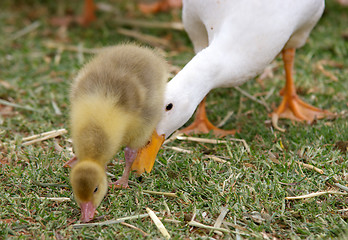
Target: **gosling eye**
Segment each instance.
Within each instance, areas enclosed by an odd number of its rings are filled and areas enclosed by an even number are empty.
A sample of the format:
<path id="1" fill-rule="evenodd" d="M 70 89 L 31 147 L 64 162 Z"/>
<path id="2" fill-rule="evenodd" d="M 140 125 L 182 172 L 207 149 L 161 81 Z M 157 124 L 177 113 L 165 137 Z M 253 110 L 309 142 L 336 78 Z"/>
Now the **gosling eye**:
<path id="1" fill-rule="evenodd" d="M 98 191 L 98 187 L 97 186 L 94 190 L 94 194 L 95 193 Z"/>
<path id="2" fill-rule="evenodd" d="M 173 105 L 174 104 L 170 103 L 166 106 L 166 111 L 170 111 L 173 107 Z"/>

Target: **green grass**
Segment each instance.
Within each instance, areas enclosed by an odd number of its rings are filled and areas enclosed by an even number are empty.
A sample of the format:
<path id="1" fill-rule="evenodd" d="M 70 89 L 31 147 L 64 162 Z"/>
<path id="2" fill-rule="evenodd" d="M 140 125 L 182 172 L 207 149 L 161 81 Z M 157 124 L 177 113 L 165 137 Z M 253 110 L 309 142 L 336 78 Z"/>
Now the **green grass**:
<path id="1" fill-rule="evenodd" d="M 160 216 L 181 221 L 176 223 L 163 222 L 173 239 L 225 239 L 238 237 L 233 226 L 221 225 L 233 232 L 220 236 L 211 231 L 192 227 L 186 224 L 195 211 L 197 222 L 213 226 L 223 206 L 228 206 L 229 211 L 224 221 L 240 226 L 239 235 L 248 239 L 272 238 L 285 239 L 328 239 L 337 237 L 347 227 L 348 203 L 347 196 L 332 194 L 301 200 L 285 200 L 285 197 L 324 191 L 343 191 L 334 186 L 334 178 L 342 185 L 348 186 L 348 164 L 347 153 L 336 148 L 336 142 L 348 140 L 348 83 L 348 46 L 347 9 L 328 1 L 325 13 L 305 46 L 297 51 L 296 66 L 296 84 L 300 87 L 301 97 L 311 104 L 340 114 L 333 120 L 321 120 L 310 126 L 285 120 L 280 120 L 280 125 L 288 130 L 284 133 L 273 130 L 268 122 L 269 116 L 264 107 L 232 89 L 219 89 L 212 91 L 208 98 L 208 112 L 211 120 L 217 124 L 230 110 L 235 112 L 223 128 L 229 129 L 237 128 L 241 131 L 234 137 L 245 139 L 252 152 L 247 152 L 241 143 L 230 141 L 226 144 L 209 144 L 175 140 L 167 145 L 192 150 L 194 154 L 182 154 L 163 147 L 159 153 L 157 161 L 152 172 L 143 176 L 140 182 L 128 190 L 109 190 L 98 211 L 97 217 L 104 216 L 100 221 L 146 213 L 146 207 L 158 212 Z M 1 2 L 0 26 L 0 98 L 24 106 L 29 106 L 39 111 L 30 111 L 18 108 L 11 108 L 12 115 L 0 117 L 0 141 L 8 145 L 0 147 L 0 239 L 15 238 L 38 238 L 129 239 L 142 238 L 140 232 L 120 224 L 76 229 L 71 226 L 79 221 L 79 209 L 74 200 L 68 178 L 70 170 L 62 167 L 63 163 L 69 159 L 69 134 L 28 146 L 21 146 L 21 138 L 60 128 L 68 128 L 69 85 L 77 71 L 91 55 L 85 54 L 82 63 L 75 52 L 63 50 L 59 64 L 55 63 L 58 49 L 46 47 L 45 42 L 52 41 L 75 46 L 82 44 L 87 48 L 96 48 L 131 40 L 117 33 L 118 26 L 112 13 L 98 12 L 98 21 L 87 28 L 70 26 L 65 33 L 49 24 L 49 18 L 57 14 L 57 5 L 43 1 L 8 1 Z M 192 58 L 193 54 L 190 42 L 185 33 L 171 30 L 139 29 L 139 31 L 159 37 L 170 37 L 172 48 L 166 49 L 169 63 L 182 66 Z M 265 79 L 263 87 L 254 79 L 240 87 L 252 95 L 276 89 L 267 101 L 270 107 L 280 102 L 278 91 L 283 86 L 284 80 L 281 58 L 274 61 L 278 66 L 274 72 L 274 77 Z M 144 16 L 136 11 L 132 1 L 118 5 L 118 1 L 111 1 L 124 16 L 157 21 L 168 21 L 181 18 L 179 12 L 168 14 L 163 13 L 153 16 Z M 150 218 L 126 221 L 149 234 L 149 239 L 162 237 Z M 122 174 L 122 150 L 109 165 L 108 171 L 118 177 Z M 324 65 L 325 69 L 337 77 L 339 81 L 334 81 L 318 70 L 317 65 L 320 60 L 330 60 L 343 66 Z M 39 21 L 40 27 L 15 40 L 11 40 L 11 36 L 34 21 Z M 166 197 L 143 193 L 142 190 L 173 192 L 177 194 L 176 198 Z M 78 13 L 83 1 L 65 2 L 65 7 Z M 48 200 L 41 200 L 37 197 L 68 197 L 73 201 L 59 203 Z M 299 165 L 297 161 L 313 165 L 324 171 L 323 175 Z M 214 155 L 229 161 L 224 164 L 203 158 L 207 154 Z M 52 105 L 54 101 L 63 114 L 57 116 Z M 64 148 L 62 152 L 56 151 L 55 142 Z M 4 109 L 5 105 L 0 105 L 0 111 Z M 138 180 L 131 175 L 132 182 Z M 271 159 L 270 152 L 276 157 Z M 213 138 L 208 135 L 200 137 Z"/>

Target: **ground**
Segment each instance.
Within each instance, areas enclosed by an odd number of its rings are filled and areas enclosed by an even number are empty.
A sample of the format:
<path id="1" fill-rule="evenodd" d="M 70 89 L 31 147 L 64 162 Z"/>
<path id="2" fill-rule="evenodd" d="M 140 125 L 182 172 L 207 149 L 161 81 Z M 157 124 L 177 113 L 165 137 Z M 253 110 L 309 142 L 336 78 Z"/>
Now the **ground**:
<path id="1" fill-rule="evenodd" d="M 295 67 L 295 80 L 300 96 L 312 105 L 337 113 L 337 117 L 317 121 L 310 125 L 280 119 L 279 125 L 287 130 L 283 133 L 271 128 L 269 113 L 281 101 L 278 91 L 283 87 L 284 79 L 281 59 L 277 58 L 268 69 L 268 74 L 249 81 L 239 88 L 264 101 L 268 109 L 236 89 L 216 89 L 208 96 L 207 103 L 209 117 L 213 123 L 218 123 L 232 110 L 232 115 L 224 125 L 224 129 L 240 129 L 234 138 L 243 139 L 245 143 L 226 137 L 222 143 L 195 142 L 188 139 L 171 141 L 161 149 L 152 172 L 138 179 L 133 175 L 131 188 L 127 190 L 110 189 L 98 210 L 94 223 L 147 213 L 146 207 L 157 212 L 172 239 L 325 239 L 336 238 L 347 228 L 348 208 L 347 192 L 348 178 L 347 142 L 348 138 L 348 8 L 328 0 L 325 13 L 313 31 L 305 46 L 297 51 Z M 70 238 L 97 239 L 135 239 L 145 235 L 150 239 L 162 238 L 161 233 L 149 217 L 128 220 L 123 223 L 75 228 L 80 216 L 79 208 L 74 200 L 69 182 L 69 169 L 62 166 L 71 157 L 72 147 L 69 132 L 69 86 L 77 71 L 91 56 L 92 50 L 126 41 L 136 41 L 162 48 L 174 74 L 193 57 L 192 45 L 184 31 L 172 29 L 168 24 L 161 28 L 156 23 L 180 21 L 180 9 L 153 15 L 143 15 L 133 1 L 104 1 L 103 10 L 97 10 L 97 20 L 85 28 L 76 24 L 57 26 L 57 16 L 77 15 L 81 13 L 83 1 L 60 1 L 59 6 L 53 1 L 25 0 L 1 1 L 0 24 L 0 191 L 0 238 L 61 239 Z M 123 170 L 123 150 L 108 164 L 109 180 L 116 180 Z M 219 232 L 195 226 L 195 221 L 212 227 L 224 208 L 228 210 L 220 227 L 229 231 Z M 66 129 L 59 132 L 57 137 L 32 143 L 26 137 L 58 129 Z M 318 196 L 295 200 L 285 198 L 293 196 L 300 196 L 319 192 Z M 142 23 L 155 23 L 155 27 L 145 27 L 128 20 L 138 20 Z M 158 195 L 148 191 L 176 194 L 174 196 Z M 173 147 L 191 151 L 187 153 L 178 152 Z M 201 135 L 196 137 L 214 139 L 212 135 Z"/>

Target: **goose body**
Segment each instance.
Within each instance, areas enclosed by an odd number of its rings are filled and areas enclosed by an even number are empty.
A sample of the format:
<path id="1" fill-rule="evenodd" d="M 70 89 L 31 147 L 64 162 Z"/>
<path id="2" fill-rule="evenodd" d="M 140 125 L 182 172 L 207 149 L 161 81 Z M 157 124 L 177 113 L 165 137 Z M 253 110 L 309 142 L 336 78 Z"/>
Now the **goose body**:
<path id="1" fill-rule="evenodd" d="M 72 169 L 70 179 L 76 200 L 81 208 L 83 221 L 88 221 L 92 219 L 95 210 L 102 200 L 106 193 L 108 185 L 105 171 L 106 165 L 121 147 L 125 146 L 126 167 L 123 176 L 115 183 L 123 187 L 127 187 L 130 168 L 136 155 L 136 151 L 147 144 L 156 125 L 160 119 L 163 102 L 164 87 L 166 80 L 166 64 L 163 59 L 148 49 L 129 44 L 108 48 L 99 54 L 83 67 L 76 78 L 71 89 L 71 111 L 70 116 L 71 132 L 75 154 L 78 160 Z"/>
<path id="2" fill-rule="evenodd" d="M 237 86 L 261 73 L 268 64 L 284 49 L 301 47 L 305 42 L 310 32 L 321 16 L 324 8 L 324 0 L 274 0 L 266 1 L 250 0 L 246 1 L 232 0 L 208 0 L 204 1 L 194 0 L 185 0 L 183 4 L 183 23 L 188 34 L 193 43 L 196 56 L 167 84 L 165 98 L 165 105 L 172 103 L 173 107 L 171 111 L 163 111 L 162 118 L 157 128 L 158 134 L 165 134 L 166 137 L 186 123 L 193 114 L 197 106 L 213 88 Z"/>
<path id="3" fill-rule="evenodd" d="M 277 124 L 278 117 L 310 122 L 316 119 L 324 117 L 328 112 L 311 106 L 305 103 L 297 96 L 293 81 L 292 72 L 295 53 L 295 49 L 304 45 L 311 31 L 322 15 L 324 8 L 324 0 L 270 0 L 266 1 L 252 0 L 183 0 L 183 21 L 185 29 L 193 43 L 196 54 L 178 74 L 167 84 L 161 120 L 156 128 L 158 136 L 168 137 L 188 121 L 199 104 L 195 122 L 182 132 L 208 132 L 212 130 L 216 135 L 223 136 L 234 132 L 216 128 L 206 119 L 204 103 L 205 96 L 214 88 L 236 86 L 242 84 L 263 71 L 266 66 L 280 53 L 282 53 L 286 75 L 286 84 L 283 90 L 283 100 L 279 107 L 272 115 L 272 123 L 280 130 Z M 145 148 L 143 156 L 149 157 Z M 152 148 L 153 143 L 147 146 Z M 153 159 L 157 154 L 152 154 Z"/>

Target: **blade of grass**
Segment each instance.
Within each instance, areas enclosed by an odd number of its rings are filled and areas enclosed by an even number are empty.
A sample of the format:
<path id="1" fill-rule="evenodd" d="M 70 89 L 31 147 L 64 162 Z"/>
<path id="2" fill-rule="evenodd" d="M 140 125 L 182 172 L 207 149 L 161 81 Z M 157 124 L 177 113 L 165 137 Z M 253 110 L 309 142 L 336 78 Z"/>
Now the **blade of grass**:
<path id="1" fill-rule="evenodd" d="M 154 223 L 155 223 L 156 226 L 159 230 L 165 239 L 169 239 L 171 238 L 168 232 L 161 221 L 160 220 L 156 215 L 150 208 L 146 207 L 146 210 Z"/>
<path id="2" fill-rule="evenodd" d="M 41 112 L 40 110 L 32 108 L 33 107 L 26 106 L 22 106 L 18 104 L 6 101 L 7 100 L 0 99 L 0 104 L 1 104 L 13 107 L 27 110 L 37 112 Z"/>
<path id="3" fill-rule="evenodd" d="M 114 220 L 110 220 L 102 222 L 97 223 L 93 223 L 75 224 L 71 226 L 74 228 L 90 227 L 101 226 L 115 224 L 116 224 L 129 220 L 137 219 L 142 218 L 148 217 L 150 215 L 146 213 L 147 214 L 143 214 L 131 216 L 120 218 Z M 159 213 L 154 213 L 157 214 Z"/>
<path id="4" fill-rule="evenodd" d="M 348 193 L 345 193 L 333 191 L 322 191 L 324 192 L 319 192 L 307 194 L 306 195 L 296 196 L 285 197 L 286 200 L 292 200 L 303 199 L 315 197 L 328 194 L 333 194 L 344 195 L 348 195 Z"/>

